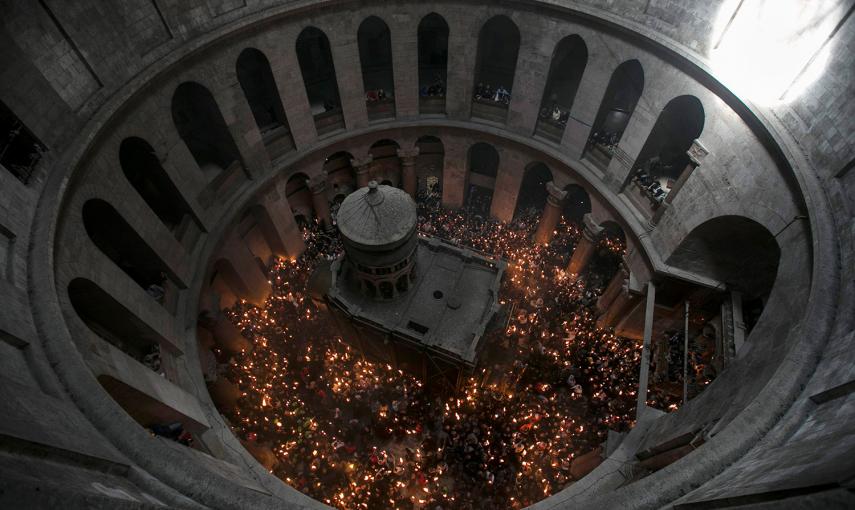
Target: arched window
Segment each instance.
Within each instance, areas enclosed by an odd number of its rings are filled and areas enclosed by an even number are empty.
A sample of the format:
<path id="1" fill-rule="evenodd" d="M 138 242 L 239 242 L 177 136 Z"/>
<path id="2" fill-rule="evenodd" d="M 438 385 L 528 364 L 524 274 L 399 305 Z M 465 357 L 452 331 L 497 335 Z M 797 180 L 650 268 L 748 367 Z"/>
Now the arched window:
<path id="1" fill-rule="evenodd" d="M 237 60 L 236 69 L 237 77 L 261 134 L 264 143 L 272 160 L 279 157 L 295 148 L 290 129 L 275 80 L 268 60 L 262 52 L 254 48 L 246 48 L 240 54 Z"/>
<path id="2" fill-rule="evenodd" d="M 703 106 L 695 96 L 684 95 L 673 99 L 668 103 L 660 114 L 638 157 L 628 178 L 634 184 L 634 188 L 628 194 L 635 199 L 639 197 L 646 198 L 646 203 L 638 200 L 637 204 L 643 210 L 655 209 L 668 195 L 683 172 L 690 171 L 688 167 L 691 161 L 687 153 L 693 142 L 702 132 L 705 120 Z"/>
<path id="3" fill-rule="evenodd" d="M 590 133 L 588 142 L 584 152 L 584 157 L 602 169 L 607 167 L 620 141 L 643 91 L 644 83 L 644 73 L 641 64 L 636 60 L 629 60 L 619 65 L 612 74 Z"/>
<path id="4" fill-rule="evenodd" d="M 422 18 L 418 28 L 418 41 L 420 114 L 445 114 L 445 103 L 447 76 L 448 46 L 449 27 L 443 17 L 435 13 L 431 13 Z"/>
<path id="5" fill-rule="evenodd" d="M 387 181 L 391 182 L 393 186 L 398 186 L 401 182 L 401 163 L 397 152 L 400 147 L 395 141 L 387 139 L 383 139 L 374 143 L 369 150 L 373 160 L 371 167 L 371 178 L 378 181 Z"/>
<path id="6" fill-rule="evenodd" d="M 364 89 L 369 121 L 395 117 L 393 63 L 390 31 L 385 22 L 377 16 L 370 16 L 361 23 L 358 30 L 358 42 Z"/>
<path id="7" fill-rule="evenodd" d="M 444 146 L 442 142 L 439 138 L 431 136 L 423 136 L 417 140 L 416 145 L 420 151 L 417 160 L 418 187 L 421 192 L 428 193 L 432 196 L 439 198 L 442 194 L 443 175 L 444 163 Z"/>
<path id="8" fill-rule="evenodd" d="M 591 204 L 589 194 L 583 187 L 576 184 L 568 184 L 564 189 L 567 193 L 564 200 L 563 211 L 563 219 L 568 222 L 581 226 L 584 215 L 591 212 Z"/>
<path id="9" fill-rule="evenodd" d="M 535 133 L 560 144 L 587 62 L 588 53 L 585 43 L 579 35 L 572 35 L 562 39 L 556 46 L 552 58 L 546 85 L 543 92 Z"/>
<path id="10" fill-rule="evenodd" d="M 211 93 L 203 86 L 193 82 L 185 82 L 177 87 L 172 98 L 172 116 L 176 129 L 192 155 L 208 183 L 199 198 L 203 205 L 209 205 L 216 195 L 229 188 L 233 178 L 242 172 L 239 152 L 226 123 Z"/>
<path id="11" fill-rule="evenodd" d="M 85 229 L 93 244 L 154 299 L 168 308 L 174 303 L 175 292 L 178 287 L 177 280 L 168 266 L 160 257 L 125 220 L 112 205 L 100 199 L 90 199 L 83 205 L 82 216 Z"/>
<path id="12" fill-rule="evenodd" d="M 465 205 L 468 211 L 474 214 L 489 215 L 495 182 L 499 165 L 499 153 L 492 145 L 481 142 L 473 145 L 468 152 L 468 165 L 466 199 Z"/>
<path id="13" fill-rule="evenodd" d="M 477 50 L 472 110 L 472 116 L 502 123 L 506 121 L 514 79 L 520 42 L 520 33 L 515 23 L 505 16 L 499 15 L 487 21 L 480 31 Z"/>
<path id="14" fill-rule="evenodd" d="M 547 183 L 553 180 L 552 174 L 548 167 L 542 162 L 535 162 L 530 164 L 526 167 L 520 188 L 516 204 L 514 215 L 515 218 L 526 213 L 531 212 L 539 217 L 545 207 L 548 196 Z"/>
<path id="15" fill-rule="evenodd" d="M 308 99 L 318 134 L 320 135 L 344 128 L 344 121 L 341 109 L 341 103 L 334 64 L 328 38 L 322 31 L 314 27 L 307 27 L 298 36 L 296 44 L 296 51 Z"/>
<path id="16" fill-rule="evenodd" d="M 152 147 L 145 140 L 135 137 L 123 139 L 119 151 L 119 160 L 123 173 L 129 182 L 159 219 L 188 249 L 192 248 L 202 231 L 186 201 L 162 166 Z"/>
<path id="17" fill-rule="evenodd" d="M 37 138 L 4 103 L 0 102 L 0 164 L 20 181 L 25 184 L 29 181 L 30 176 L 44 153 L 46 152 L 46 148 Z"/>

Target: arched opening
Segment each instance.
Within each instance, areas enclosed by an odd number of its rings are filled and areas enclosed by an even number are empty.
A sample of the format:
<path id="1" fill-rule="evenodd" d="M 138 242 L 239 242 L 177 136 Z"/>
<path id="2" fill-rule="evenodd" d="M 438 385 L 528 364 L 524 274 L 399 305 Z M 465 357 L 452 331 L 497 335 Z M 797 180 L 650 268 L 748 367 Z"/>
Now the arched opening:
<path id="1" fill-rule="evenodd" d="M 395 114 L 393 65 L 391 41 L 391 35 L 387 24 L 377 16 L 370 16 L 360 24 L 357 35 L 367 111 L 369 120 L 377 120 L 385 118 L 393 118 Z"/>
<path id="2" fill-rule="evenodd" d="M 776 279 L 780 255 L 780 249 L 773 235 L 764 227 L 755 221 L 744 217 L 736 216 L 723 216 L 708 220 L 694 228 L 680 243 L 668 258 L 667 263 L 672 266 L 720 281 L 726 284 L 728 289 L 740 292 L 745 300 L 760 300 L 765 302 L 771 292 Z"/>
<path id="3" fill-rule="evenodd" d="M 248 295 L 249 291 L 243 281 L 230 261 L 226 259 L 219 259 L 214 263 L 209 281 L 210 287 L 219 298 L 219 308 L 222 309 L 230 308 L 242 298 Z"/>
<path id="4" fill-rule="evenodd" d="M 146 364 L 146 357 L 156 352 L 165 352 L 175 353 L 180 352 L 173 344 L 99 286 L 90 280 L 82 278 L 75 278 L 68 285 L 68 296 L 75 313 L 94 334 L 141 363 Z"/>
<path id="5" fill-rule="evenodd" d="M 601 169 L 607 168 L 628 124 L 644 88 L 644 73 L 641 64 L 636 60 L 629 60 L 619 65 L 612 74 L 599 108 L 583 155 Z"/>
<path id="6" fill-rule="evenodd" d="M 395 141 L 387 139 L 383 139 L 376 142 L 370 147 L 369 152 L 373 159 L 371 167 L 371 178 L 379 182 L 383 181 L 387 181 L 391 182 L 393 186 L 398 186 L 401 182 L 401 163 L 398 154 L 399 145 Z"/>
<path id="7" fill-rule="evenodd" d="M 139 235 L 110 204 L 100 199 L 89 199 L 82 208 L 82 217 L 85 229 L 90 239 L 97 248 L 114 263 L 144 291 L 156 301 L 172 311 L 177 297 L 177 289 L 183 287 L 164 261 Z"/>
<path id="8" fill-rule="evenodd" d="M 123 139 L 119 151 L 119 160 L 123 173 L 131 185 L 161 221 L 189 251 L 194 246 L 202 231 L 186 201 L 162 166 L 160 161 L 154 150 L 145 140 L 135 137 Z"/>
<path id="9" fill-rule="evenodd" d="M 301 72 L 312 114 L 315 122 L 317 133 L 321 135 L 344 128 L 344 120 L 341 109 L 341 104 L 335 69 L 328 38 L 322 31 L 314 27 L 307 27 L 299 35 L 296 42 L 296 50 Z"/>
<path id="10" fill-rule="evenodd" d="M 390 300 L 394 298 L 394 288 L 391 282 L 384 280 L 379 283 L 379 290 L 381 298 L 385 300 Z"/>
<path id="11" fill-rule="evenodd" d="M 543 92 L 535 133 L 554 142 L 560 143 L 566 126 L 575 97 L 587 63 L 588 53 L 585 43 L 579 35 L 572 35 L 562 39 L 557 45 L 553 53 L 546 85 Z"/>
<path id="12" fill-rule="evenodd" d="M 438 200 L 442 197 L 442 193 L 444 162 L 444 146 L 442 142 L 439 138 L 431 136 L 422 136 L 416 142 L 416 146 L 419 150 L 416 166 L 419 193 L 423 195 L 423 198 L 432 198 Z"/>
<path id="13" fill-rule="evenodd" d="M 356 190 L 356 174 L 351 162 L 353 157 L 350 153 L 343 151 L 339 151 L 327 157 L 323 165 L 323 171 L 327 174 L 326 181 L 334 196 L 341 194 L 347 195 Z"/>
<path id="14" fill-rule="evenodd" d="M 284 108 L 282 104 L 277 85 L 268 60 L 262 52 L 254 48 L 246 48 L 240 54 L 236 63 L 236 73 L 241 87 L 252 112 L 271 160 L 274 160 L 295 148 Z"/>
<path id="15" fill-rule="evenodd" d="M 479 142 L 470 147 L 468 154 L 468 164 L 467 181 L 468 185 L 465 204 L 468 213 L 484 216 L 489 216 L 494 188 L 499 165 L 499 153 L 493 146 L 487 143 Z"/>
<path id="16" fill-rule="evenodd" d="M 695 96 L 685 95 L 674 98 L 668 103 L 660 114 L 638 157 L 628 178 L 634 185 L 634 189 L 629 194 L 643 211 L 649 211 L 658 207 L 667 197 L 677 181 L 684 172 L 691 171 L 688 167 L 692 163 L 687 153 L 695 139 L 699 137 L 703 129 L 705 118 L 702 104 Z"/>
<path id="17" fill-rule="evenodd" d="M 616 222 L 608 220 L 601 223 L 602 230 L 598 238 L 597 255 L 592 261 L 589 273 L 589 279 L 591 285 L 604 287 L 617 273 L 622 263 L 626 245 L 626 236 L 622 227 Z"/>
<path id="18" fill-rule="evenodd" d="M 568 184 L 564 189 L 567 193 L 564 199 L 562 217 L 566 222 L 581 226 L 584 215 L 591 212 L 591 203 L 589 194 L 583 187 L 577 184 Z"/>
<path id="19" fill-rule="evenodd" d="M 47 149 L 41 142 L 4 103 L 0 101 L 0 165 L 7 170 L 22 183 L 27 184 L 34 169 Z"/>
<path id="20" fill-rule="evenodd" d="M 472 116 L 503 123 L 506 121 L 514 79 L 520 42 L 519 28 L 507 16 L 499 15 L 493 17 L 484 24 L 479 34 L 478 47 L 476 61 Z"/>
<path id="21" fill-rule="evenodd" d="M 544 208 L 549 194 L 546 185 L 549 182 L 553 180 L 552 174 L 548 167 L 542 162 L 535 162 L 530 164 L 526 167 L 520 187 L 515 209 L 514 216 L 516 218 L 524 214 L 530 214 L 534 216 L 538 216 L 542 214 Z"/>
<path id="22" fill-rule="evenodd" d="M 225 191 L 235 189 L 233 185 L 241 176 L 242 172 L 239 152 L 221 112 L 210 91 L 198 83 L 184 82 L 176 88 L 172 100 L 172 116 L 176 129 L 192 155 L 208 183 L 198 198 L 205 207 L 209 206 L 214 198 Z"/>
<path id="23" fill-rule="evenodd" d="M 308 186 L 308 176 L 303 173 L 297 173 L 288 178 L 286 185 L 286 198 L 298 223 L 302 227 L 307 226 L 313 215 L 312 193 Z M 302 224 L 299 220 L 302 215 Z"/>
<path id="24" fill-rule="evenodd" d="M 448 46 L 449 27 L 443 17 L 435 13 L 431 13 L 422 18 L 418 28 L 418 49 L 420 114 L 445 114 L 445 103 L 447 76 Z"/>

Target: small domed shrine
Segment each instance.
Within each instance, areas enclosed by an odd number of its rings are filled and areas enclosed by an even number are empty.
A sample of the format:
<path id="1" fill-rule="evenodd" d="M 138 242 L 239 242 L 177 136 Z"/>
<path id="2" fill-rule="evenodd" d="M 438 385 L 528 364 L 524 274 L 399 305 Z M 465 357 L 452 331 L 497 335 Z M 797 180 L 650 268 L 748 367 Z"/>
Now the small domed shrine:
<path id="1" fill-rule="evenodd" d="M 371 360 L 386 363 L 420 377 L 438 391 L 458 388 L 474 368 L 483 346 L 482 339 L 500 308 L 498 296 L 499 287 L 506 265 L 503 261 L 490 258 L 442 240 L 417 235 L 416 203 L 402 190 L 373 182 L 346 197 L 338 212 L 338 229 L 346 253 L 313 279 L 313 296 L 316 302 L 334 318 L 343 339 Z"/>

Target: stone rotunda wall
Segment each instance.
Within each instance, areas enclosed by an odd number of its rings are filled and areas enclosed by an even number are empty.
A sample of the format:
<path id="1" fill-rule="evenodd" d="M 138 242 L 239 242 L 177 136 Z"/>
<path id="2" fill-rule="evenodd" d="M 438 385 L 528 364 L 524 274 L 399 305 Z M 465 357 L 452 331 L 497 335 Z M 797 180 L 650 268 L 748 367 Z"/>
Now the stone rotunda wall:
<path id="1" fill-rule="evenodd" d="M 781 255 L 763 314 L 731 367 L 681 411 L 642 422 L 595 472 L 535 507 L 647 508 L 796 498 L 813 505 L 851 504 L 853 326 L 853 214 L 855 198 L 855 90 L 851 60 L 855 29 L 846 2 L 830 2 L 829 14 L 839 20 L 825 45 L 826 69 L 801 95 L 773 107 L 759 106 L 730 90 L 711 73 L 710 57 L 724 2 L 635 2 L 610 5 L 590 1 L 396 2 L 213 0 L 206 2 L 32 2 L 2 1 L 0 101 L 44 148 L 27 174 L 0 168 L 0 352 L 3 417 L 0 421 L 0 505 L 13 507 L 138 508 L 161 504 L 184 508 L 318 508 L 322 506 L 272 477 L 231 433 L 210 399 L 203 372 L 205 351 L 215 344 L 234 346 L 242 341 L 219 311 L 237 298 L 260 304 L 270 290 L 255 258 L 298 255 L 302 248 L 295 212 L 329 222 L 328 202 L 374 178 L 408 186 L 431 172 L 442 181 L 444 206 L 461 207 L 469 183 L 493 187 L 491 216 L 511 220 L 527 170 L 545 164 L 558 191 L 577 184 L 590 196 L 592 222 L 616 222 L 627 235 L 626 265 L 638 290 L 669 277 L 712 288 L 730 286 L 712 266 L 681 263 L 681 255 L 711 225 L 751 224 L 774 240 Z M 704 112 L 692 170 L 657 216 L 633 195 L 627 180 L 669 102 L 690 95 Z M 520 42 L 508 109 L 498 112 L 473 105 L 481 27 L 496 15 L 516 26 Z M 612 73 L 629 60 L 639 63 L 645 83 L 612 158 L 604 162 L 592 156 L 587 144 Z M 563 132 L 541 132 L 537 122 L 555 48 L 567 36 L 579 36 L 586 46 L 586 61 Z M 379 16 L 391 30 L 394 109 L 365 105 L 357 31 L 368 16 Z M 432 12 L 448 23 L 447 92 L 443 110 L 424 113 L 418 93 L 418 22 Z M 328 38 L 341 110 L 319 113 L 311 107 L 295 47 L 305 27 L 319 29 Z M 250 47 L 264 56 L 281 109 L 273 112 L 273 129 L 251 105 L 237 63 Z M 696 430 L 703 431 L 705 444 L 654 474 L 627 483 L 636 454 Z M 205 447 L 201 452 L 150 436 L 133 413 L 185 421 Z M 494 178 L 472 172 L 469 150 L 478 143 L 491 144 L 499 158 Z M 164 354 L 163 378 L 131 356 L 156 344 Z M 144 157 L 151 181 L 142 186 L 127 162 Z M 164 273 L 162 304 L 146 293 L 145 283 Z M 751 246 L 724 246 L 718 254 L 731 259 Z M 161 200 L 145 194 L 154 185 Z"/>

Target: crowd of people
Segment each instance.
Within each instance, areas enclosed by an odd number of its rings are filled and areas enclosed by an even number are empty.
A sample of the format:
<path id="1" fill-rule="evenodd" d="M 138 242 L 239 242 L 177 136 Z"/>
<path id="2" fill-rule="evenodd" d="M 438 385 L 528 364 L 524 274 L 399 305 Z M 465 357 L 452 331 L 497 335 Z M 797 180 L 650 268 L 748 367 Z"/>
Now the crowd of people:
<path id="1" fill-rule="evenodd" d="M 491 101 L 498 104 L 509 105 L 511 97 L 511 92 L 502 85 L 500 85 L 494 89 L 490 84 L 479 83 L 475 88 L 474 93 L 475 99 L 486 101 Z"/>
<path id="2" fill-rule="evenodd" d="M 227 312 L 254 346 L 229 358 L 224 374 L 242 393 L 235 407 L 221 410 L 238 437 L 268 447 L 277 457 L 272 473 L 307 495 L 338 508 L 453 509 L 492 509 L 521 508 L 557 492 L 574 481 L 573 460 L 602 446 L 609 429 L 621 431 L 633 426 L 640 359 L 640 344 L 596 327 L 594 304 L 616 268 L 624 247 L 622 241 L 604 237 L 586 278 L 573 280 L 563 271 L 581 233 L 577 225 L 562 220 L 550 245 L 534 245 L 530 240 L 538 221 L 539 211 L 525 211 L 507 225 L 481 214 L 441 209 L 438 192 L 421 192 L 418 202 L 418 223 L 421 234 L 440 237 L 509 262 L 500 295 L 506 321 L 485 336 L 486 349 L 465 388 L 458 394 L 442 396 L 428 391 L 418 379 L 391 366 L 368 361 L 346 343 L 307 296 L 306 283 L 316 264 L 340 256 L 342 249 L 336 236 L 310 225 L 304 232 L 307 251 L 295 260 L 278 260 L 269 272 L 273 292 L 263 308 L 241 302 Z"/>

